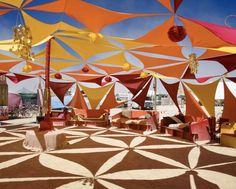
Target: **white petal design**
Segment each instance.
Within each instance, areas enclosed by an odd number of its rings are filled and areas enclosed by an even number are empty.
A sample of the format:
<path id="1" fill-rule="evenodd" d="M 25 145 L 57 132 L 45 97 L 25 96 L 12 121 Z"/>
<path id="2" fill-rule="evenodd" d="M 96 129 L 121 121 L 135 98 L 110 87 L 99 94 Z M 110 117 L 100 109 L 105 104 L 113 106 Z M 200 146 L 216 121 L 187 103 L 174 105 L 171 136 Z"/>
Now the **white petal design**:
<path id="1" fill-rule="evenodd" d="M 193 142 L 200 146 L 204 145 L 210 142 L 210 140 L 204 140 L 200 141 L 197 141 Z"/>
<path id="2" fill-rule="evenodd" d="M 99 135 L 103 133 L 107 132 L 107 130 L 101 130 L 103 131 L 99 131 L 95 133 L 91 134 L 91 136 L 94 136 Z"/>
<path id="3" fill-rule="evenodd" d="M 86 183 L 85 185 L 84 181 L 86 180 L 82 179 L 78 181 L 77 181 L 62 185 L 62 186 L 55 188 L 58 189 L 93 189 L 94 187 L 94 183 L 90 185 L 90 183 Z"/>
<path id="4" fill-rule="evenodd" d="M 91 136 L 90 138 L 94 141 L 98 143 L 101 143 L 106 145 L 119 147 L 124 148 L 128 148 L 128 145 L 122 141 L 120 140 L 108 138 L 102 137 L 97 137 Z"/>
<path id="5" fill-rule="evenodd" d="M 121 152 L 112 157 L 105 162 L 99 169 L 95 175 L 95 176 L 100 175 L 104 173 L 116 165 L 121 162 L 128 152 L 128 150 L 125 150 Z"/>
<path id="6" fill-rule="evenodd" d="M 19 140 L 14 140 L 2 142 L 1 141 L 0 146 L 2 146 L 13 143 L 17 142 L 21 140 L 24 140 L 22 139 L 17 139 Z"/>
<path id="7" fill-rule="evenodd" d="M 133 150 L 138 153 L 139 153 L 139 154 L 144 156 L 150 159 L 162 162 L 163 163 L 174 166 L 179 168 L 188 169 L 188 167 L 181 163 L 166 157 L 150 152 L 148 152 L 141 150 Z"/>
<path id="8" fill-rule="evenodd" d="M 235 164 L 236 162 L 236 161 L 231 162 L 222 163 L 207 165 L 205 166 L 197 167 L 197 169 L 200 169 L 213 167 L 226 165 L 231 164 Z"/>
<path id="9" fill-rule="evenodd" d="M 16 158 L 3 162 L 0 163 L 0 170 L 6 168 L 11 167 L 9 166 L 13 166 L 22 162 L 26 161 L 26 160 L 34 158 L 36 156 L 38 156 L 38 154 L 30 154 L 32 155 L 28 155 L 21 157 Z"/>
<path id="10" fill-rule="evenodd" d="M 0 128 L 0 133 L 4 132 L 5 130 L 6 132 L 6 128 Z"/>
<path id="11" fill-rule="evenodd" d="M 122 137 L 133 136 L 135 135 L 127 134 L 105 134 L 103 135 L 99 135 L 99 137 Z"/>
<path id="12" fill-rule="evenodd" d="M 0 156 L 3 155 L 23 155 L 36 153 L 34 152 L 0 152 Z"/>
<path id="13" fill-rule="evenodd" d="M 117 172 L 99 176 L 98 178 L 106 179 L 129 180 L 158 180 L 163 179 L 176 177 L 184 174 L 185 172 L 185 170 L 181 169 L 140 169 L 142 170 L 136 169 L 138 170 L 130 170 Z"/>
<path id="14" fill-rule="evenodd" d="M 82 137 L 84 138 L 79 138 L 68 141 L 69 144 L 71 145 L 79 142 L 87 138 L 88 137 Z"/>
<path id="15" fill-rule="evenodd" d="M 20 138 L 25 138 L 25 134 L 16 133 L 7 131 L 4 133 L 7 133 Z"/>
<path id="16" fill-rule="evenodd" d="M 226 147 L 220 146 L 213 146 L 203 145 L 205 146 L 201 146 L 208 150 L 215 153 L 229 156 L 236 157 L 236 150 L 233 148 Z"/>
<path id="17" fill-rule="evenodd" d="M 153 135 L 149 136 L 149 137 L 161 140 L 167 141 L 180 143 L 187 144 L 192 144 L 194 143 L 179 140 L 167 137 L 155 136 L 151 136 Z"/>
<path id="18" fill-rule="evenodd" d="M 193 169 L 197 166 L 200 155 L 200 149 L 199 147 L 195 147 L 192 149 L 191 150 L 188 155 L 188 159 L 190 168 Z"/>
<path id="19" fill-rule="evenodd" d="M 197 145 L 191 144 L 186 144 L 188 145 L 180 144 L 164 144 L 162 145 L 155 145 L 139 146 L 135 148 L 138 149 L 172 149 L 183 148 L 187 148 L 192 147 Z"/>
<path id="20" fill-rule="evenodd" d="M 195 170 L 198 172 L 198 176 L 207 181 L 215 184 L 221 189 L 235 189 L 236 183 L 236 177 L 222 173 L 208 170 Z"/>
<path id="21" fill-rule="evenodd" d="M 94 153 L 105 152 L 116 151 L 120 151 L 124 149 L 121 148 L 75 148 L 77 149 L 73 149 L 57 150 L 48 152 L 48 153 L 53 154 L 69 154 L 84 153 Z"/>
<path id="22" fill-rule="evenodd" d="M 48 154 L 41 154 L 39 158 L 39 162 L 44 166 L 51 169 L 59 171 L 76 175 L 84 176 L 89 177 L 93 177 L 93 175 L 88 169 L 81 165 L 77 163 L 61 158 Z"/>
<path id="23" fill-rule="evenodd" d="M 124 188 L 114 184 L 101 179 L 97 179 L 97 180 L 100 184 L 104 186 L 108 189 L 126 189 Z"/>
<path id="24" fill-rule="evenodd" d="M 191 174 L 189 180 L 190 178 L 190 185 L 191 189 L 197 189 L 194 178 L 193 174 L 192 176 Z"/>
<path id="25" fill-rule="evenodd" d="M 0 183 L 9 182 L 20 182 L 35 181 L 50 180 L 58 180 L 73 179 L 79 179 L 82 177 L 78 177 L 79 176 L 75 177 L 33 177 L 17 178 L 0 178 Z"/>
<path id="26" fill-rule="evenodd" d="M 18 140 L 20 138 L 16 137 L 2 137 L 1 136 L 0 141 L 13 140 Z"/>
<path id="27" fill-rule="evenodd" d="M 146 140 L 146 137 L 137 137 L 133 138 L 133 139 L 130 144 L 130 148 L 133 148 L 138 145 L 142 143 Z"/>
<path id="28" fill-rule="evenodd" d="M 77 131 L 63 130 L 61 130 L 61 132 L 66 134 L 80 136 L 84 136 L 82 137 L 88 136 L 86 137 L 90 136 L 86 133 L 81 132 Z"/>
<path id="29" fill-rule="evenodd" d="M 122 130 L 118 129 L 120 130 L 113 130 L 111 131 L 116 132 L 130 135 L 135 136 L 141 136 L 141 134 L 130 131 L 126 130 Z"/>

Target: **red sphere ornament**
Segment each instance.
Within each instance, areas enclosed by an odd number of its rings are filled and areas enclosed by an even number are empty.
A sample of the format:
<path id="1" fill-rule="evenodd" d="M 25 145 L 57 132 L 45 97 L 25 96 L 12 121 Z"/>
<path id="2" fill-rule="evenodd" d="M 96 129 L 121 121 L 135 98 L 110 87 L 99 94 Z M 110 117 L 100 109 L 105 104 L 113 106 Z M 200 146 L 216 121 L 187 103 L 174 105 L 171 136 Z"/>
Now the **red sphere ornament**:
<path id="1" fill-rule="evenodd" d="M 59 73 L 57 73 L 53 76 L 57 79 L 62 79 L 62 75 Z"/>
<path id="2" fill-rule="evenodd" d="M 176 42 L 182 41 L 186 36 L 186 31 L 184 27 L 183 26 L 179 26 L 175 25 L 171 27 L 168 32 L 168 36 L 171 41 Z"/>
<path id="3" fill-rule="evenodd" d="M 108 76 L 106 77 L 105 78 L 106 83 L 107 82 L 111 82 L 112 80 L 112 78 Z"/>
<path id="4" fill-rule="evenodd" d="M 82 71 L 85 73 L 89 72 L 89 67 L 87 65 L 83 67 Z"/>

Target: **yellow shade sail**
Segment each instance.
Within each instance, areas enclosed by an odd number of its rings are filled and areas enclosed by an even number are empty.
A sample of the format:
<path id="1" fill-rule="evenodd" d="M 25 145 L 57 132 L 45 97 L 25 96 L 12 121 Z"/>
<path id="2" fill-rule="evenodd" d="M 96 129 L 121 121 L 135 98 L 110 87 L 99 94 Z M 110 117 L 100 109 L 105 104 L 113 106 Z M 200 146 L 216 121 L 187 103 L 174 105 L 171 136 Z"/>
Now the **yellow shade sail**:
<path id="1" fill-rule="evenodd" d="M 80 64 L 82 63 L 79 61 L 75 62 L 61 61 L 50 61 L 50 68 L 52 68 L 57 71 L 73 66 Z M 37 60 L 35 61 L 45 66 L 45 60 Z"/>
<path id="2" fill-rule="evenodd" d="M 37 44 L 42 44 L 39 42 L 44 42 L 49 39 L 50 35 L 51 35 L 58 30 L 68 30 L 68 31 L 72 30 L 77 31 L 82 31 L 77 28 L 73 26 L 71 26 L 63 22 L 59 22 L 55 24 L 50 24 L 44 23 L 32 17 L 24 11 L 21 11 L 22 14 L 26 25 L 28 25 L 30 28 L 33 38 L 32 40 L 34 45 Z"/>
<path id="3" fill-rule="evenodd" d="M 85 61 L 94 55 L 102 53 L 114 51 L 119 50 L 119 49 L 105 40 L 101 41 L 100 42 L 96 40 L 97 41 L 92 42 L 88 40 L 84 40 L 76 38 L 59 37 L 59 35 L 57 38 L 67 45 L 80 55 Z"/>
<path id="4" fill-rule="evenodd" d="M 2 54 L 0 54 L 0 61 L 11 60 L 16 60 L 17 58 L 12 57 Z M 9 50 L 9 49 L 8 48 L 8 50 Z"/>
<path id="5" fill-rule="evenodd" d="M 135 41 L 136 40 L 125 38 L 111 37 L 111 39 L 112 39 L 119 42 L 120 43 L 124 46 L 124 49 L 131 49 L 143 46 L 146 46 L 147 44 Z"/>
<path id="6" fill-rule="evenodd" d="M 53 40 L 51 40 L 50 57 L 53 58 L 61 59 L 72 60 L 77 60 L 78 62 L 78 58 L 72 55 L 60 45 L 57 41 Z M 46 51 L 45 49 L 34 56 L 36 57 L 34 58 L 45 58 L 46 56 Z"/>
<path id="7" fill-rule="evenodd" d="M 209 84 L 201 85 L 197 85 L 186 83 L 185 83 L 196 95 L 199 99 L 201 103 L 202 103 L 209 114 L 209 115 L 214 117 L 215 115 L 215 96 L 217 85 L 218 87 L 219 80 L 218 80 L 214 82 Z"/>
<path id="8" fill-rule="evenodd" d="M 81 89 L 84 91 L 88 98 L 92 109 L 96 109 L 96 108 L 103 98 L 108 92 L 114 84 L 112 83 L 113 84 L 109 84 L 109 85 L 97 88 L 92 88 L 86 87 L 82 85 L 80 85 Z"/>
<path id="9" fill-rule="evenodd" d="M 105 64 L 109 64 L 122 66 L 126 63 L 128 62 L 125 57 L 125 56 L 124 52 L 120 52 L 120 53 L 110 56 L 106 58 L 100 59 L 95 60 L 93 63 L 99 64 L 97 63 Z"/>
<path id="10" fill-rule="evenodd" d="M 20 8 L 22 4 L 22 2 L 25 0 L 1 0 L 0 2 L 15 6 L 16 7 Z"/>

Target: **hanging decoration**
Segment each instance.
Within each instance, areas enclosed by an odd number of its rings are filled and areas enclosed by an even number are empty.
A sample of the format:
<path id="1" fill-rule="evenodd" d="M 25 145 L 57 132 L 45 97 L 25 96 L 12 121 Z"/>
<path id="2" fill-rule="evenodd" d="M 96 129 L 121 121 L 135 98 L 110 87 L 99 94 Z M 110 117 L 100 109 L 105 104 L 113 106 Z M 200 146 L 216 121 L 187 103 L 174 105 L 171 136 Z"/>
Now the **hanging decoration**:
<path id="1" fill-rule="evenodd" d="M 33 58 L 34 54 L 31 52 L 32 48 L 32 35 L 29 27 L 24 25 L 20 25 L 22 24 L 19 25 L 14 27 L 13 30 L 14 34 L 13 39 L 13 44 L 11 48 L 9 49 L 10 51 L 15 53 L 22 58 L 26 60 L 33 60 Z"/>
<path id="2" fill-rule="evenodd" d="M 148 75 L 148 73 L 144 72 L 143 70 L 140 74 L 140 77 L 143 78 L 147 77 Z"/>
<path id="3" fill-rule="evenodd" d="M 186 31 L 184 27 L 182 26 L 175 25 L 171 27 L 168 32 L 168 36 L 171 41 L 175 42 L 179 42 L 183 40 L 186 36 Z"/>
<path id="4" fill-rule="evenodd" d="M 123 65 L 123 69 L 124 71 L 128 71 L 131 70 L 131 64 L 127 63 L 124 63 Z"/>
<path id="5" fill-rule="evenodd" d="M 62 75 L 59 73 L 55 73 L 54 76 L 56 79 L 62 79 Z"/>
<path id="6" fill-rule="evenodd" d="M 83 72 L 85 73 L 89 72 L 90 69 L 89 68 L 86 64 L 82 69 Z"/>
<path id="7" fill-rule="evenodd" d="M 27 64 L 23 66 L 22 71 L 26 73 L 28 73 L 32 71 L 32 66 L 28 64 Z"/>
<path id="8" fill-rule="evenodd" d="M 91 31 L 88 35 L 88 36 L 90 40 L 90 42 L 95 42 L 97 38 L 101 38 L 101 40 L 104 36 L 102 34 L 98 33 L 99 34 L 92 32 Z"/>
<path id="9" fill-rule="evenodd" d="M 106 76 L 102 82 L 101 84 L 102 86 L 106 85 L 106 84 L 111 82 L 112 80 L 113 79 L 109 76 Z"/>
<path id="10" fill-rule="evenodd" d="M 199 64 L 197 60 L 197 57 L 195 53 L 191 53 L 190 55 L 189 53 L 189 63 L 190 73 L 192 74 L 196 74 L 198 71 Z"/>

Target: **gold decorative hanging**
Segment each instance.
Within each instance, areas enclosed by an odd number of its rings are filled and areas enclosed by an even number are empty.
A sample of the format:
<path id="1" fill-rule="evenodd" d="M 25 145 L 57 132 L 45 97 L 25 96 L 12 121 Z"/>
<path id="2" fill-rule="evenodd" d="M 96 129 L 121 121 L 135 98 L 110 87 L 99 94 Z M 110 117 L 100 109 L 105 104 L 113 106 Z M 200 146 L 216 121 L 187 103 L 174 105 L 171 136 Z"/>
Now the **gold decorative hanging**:
<path id="1" fill-rule="evenodd" d="M 13 46 L 9 49 L 10 51 L 15 53 L 22 58 L 26 60 L 32 60 L 34 54 L 31 52 L 32 48 L 32 35 L 29 27 L 20 24 L 20 25 L 14 27 L 13 30 L 14 34 L 13 39 Z"/>
<path id="2" fill-rule="evenodd" d="M 189 53 L 189 66 L 191 74 L 196 74 L 198 72 L 198 68 L 199 64 L 197 60 L 197 57 L 195 53 L 191 53 L 190 55 Z"/>

